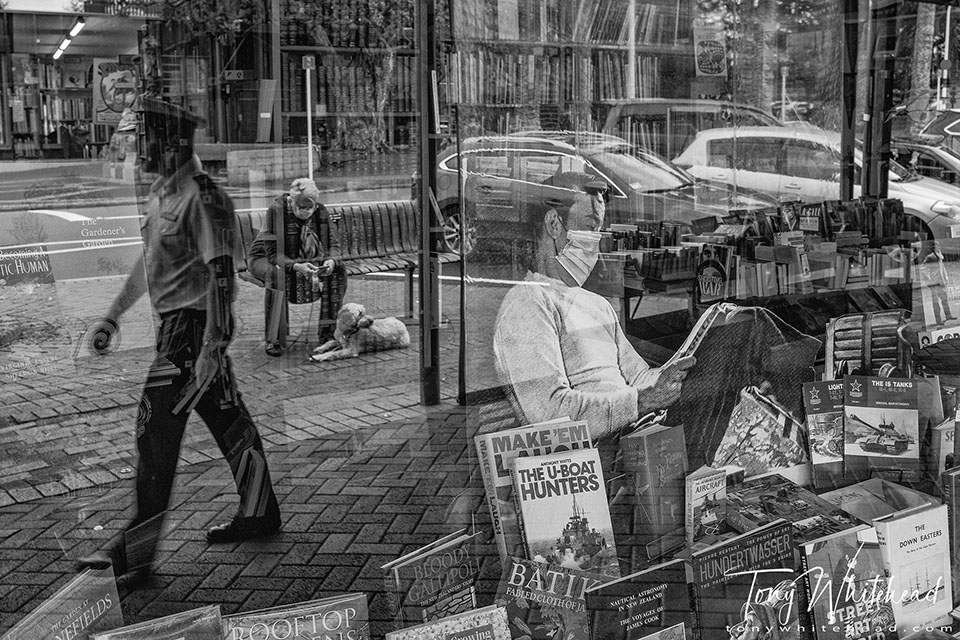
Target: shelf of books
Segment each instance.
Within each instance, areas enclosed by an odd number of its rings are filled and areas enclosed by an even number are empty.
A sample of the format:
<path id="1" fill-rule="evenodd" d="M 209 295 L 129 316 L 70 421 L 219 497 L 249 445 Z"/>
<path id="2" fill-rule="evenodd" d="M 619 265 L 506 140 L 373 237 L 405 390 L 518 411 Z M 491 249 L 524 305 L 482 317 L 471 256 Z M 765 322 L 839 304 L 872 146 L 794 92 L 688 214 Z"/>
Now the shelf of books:
<path id="1" fill-rule="evenodd" d="M 416 112 L 416 60 L 408 34 L 412 32 L 412 9 L 408 18 L 409 28 L 391 29 L 389 33 L 378 31 L 369 17 L 366 5 L 354 2 L 330 2 L 317 5 L 318 13 L 307 18 L 305 7 L 291 1 L 284 1 L 282 10 L 290 19 L 281 22 L 280 41 L 281 46 L 280 79 L 282 134 L 285 142 L 306 142 L 307 92 L 303 56 L 314 56 L 316 67 L 311 73 L 311 97 L 315 126 L 314 141 L 323 147 L 336 143 L 343 133 L 354 129 L 363 121 L 367 127 L 384 127 L 384 141 L 390 146 L 409 145 Z M 314 18 L 317 25 L 315 29 L 308 26 Z"/>
<path id="2" fill-rule="evenodd" d="M 628 27 L 627 8 L 630 3 L 620 0 L 593 3 L 559 3 L 523 1 L 475 2 L 454 4 L 454 40 L 456 53 L 450 61 L 456 69 L 462 119 L 483 123 L 479 132 L 505 134 L 516 128 L 549 129 L 555 121 L 530 119 L 529 108 L 552 104 L 563 114 L 563 121 L 579 129 L 595 130 L 590 104 L 608 100 L 674 97 L 680 82 L 663 87 L 660 78 L 693 74 L 693 54 L 688 1 L 637 3 L 633 32 Z"/>

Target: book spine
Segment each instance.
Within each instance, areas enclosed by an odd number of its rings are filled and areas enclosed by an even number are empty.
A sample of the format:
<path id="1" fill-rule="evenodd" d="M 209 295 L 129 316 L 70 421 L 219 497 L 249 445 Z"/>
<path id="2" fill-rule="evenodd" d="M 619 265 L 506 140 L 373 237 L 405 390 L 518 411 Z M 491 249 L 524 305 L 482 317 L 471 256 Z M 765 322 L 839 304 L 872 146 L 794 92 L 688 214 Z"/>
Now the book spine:
<path id="1" fill-rule="evenodd" d="M 811 601 L 813 596 L 810 583 L 809 564 L 805 550 L 802 547 L 799 554 L 800 558 L 800 575 L 802 576 L 803 588 L 798 590 L 798 604 L 800 619 L 800 636 L 801 640 L 818 640 L 815 624 L 818 622 L 815 618 Z M 728 521 L 731 515 L 728 512 Z"/>
<path id="2" fill-rule="evenodd" d="M 490 443 L 480 435 L 475 441 L 485 492 L 491 516 L 493 531 L 499 553 L 502 559 L 508 558 L 508 552 L 503 529 L 496 488 L 493 461 L 490 451 Z"/>
<path id="3" fill-rule="evenodd" d="M 400 580 L 399 575 L 395 569 L 389 569 L 384 572 L 384 584 L 387 600 L 389 614 L 394 628 L 399 629 L 403 627 L 402 608 L 402 602 L 403 596 L 401 592 Z"/>
<path id="4" fill-rule="evenodd" d="M 693 499 L 695 483 L 688 478 L 685 484 L 685 498 L 684 502 L 685 516 L 685 535 L 687 544 L 692 544 L 695 531 L 695 524 L 694 519 L 695 507 Z"/>
<path id="5" fill-rule="evenodd" d="M 685 565 L 690 602 L 693 606 L 693 613 L 694 623 L 692 631 L 694 640 L 702 640 L 702 611 L 703 605 L 699 598 L 699 592 L 696 586 L 696 579 L 695 570 L 691 562 L 687 561 Z"/>

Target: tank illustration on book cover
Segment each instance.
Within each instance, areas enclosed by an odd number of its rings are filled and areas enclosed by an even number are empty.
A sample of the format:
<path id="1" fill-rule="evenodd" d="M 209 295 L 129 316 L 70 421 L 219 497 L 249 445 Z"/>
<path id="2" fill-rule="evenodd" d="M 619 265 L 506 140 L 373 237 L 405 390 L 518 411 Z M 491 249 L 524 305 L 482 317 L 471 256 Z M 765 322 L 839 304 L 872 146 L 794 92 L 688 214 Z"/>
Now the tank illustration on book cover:
<path id="1" fill-rule="evenodd" d="M 920 478 L 920 464 L 918 397 L 915 380 L 859 376 L 848 376 L 844 382 L 844 474 L 855 479 L 865 479 L 874 475 L 892 475 L 891 480 L 902 481 Z"/>

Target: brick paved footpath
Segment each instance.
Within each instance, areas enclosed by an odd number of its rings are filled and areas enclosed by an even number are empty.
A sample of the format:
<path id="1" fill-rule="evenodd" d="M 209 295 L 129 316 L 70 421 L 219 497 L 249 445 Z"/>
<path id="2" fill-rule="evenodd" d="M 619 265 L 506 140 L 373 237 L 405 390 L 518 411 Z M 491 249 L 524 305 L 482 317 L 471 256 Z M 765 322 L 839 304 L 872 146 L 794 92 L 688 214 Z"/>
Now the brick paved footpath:
<path id="1" fill-rule="evenodd" d="M 268 458 L 284 515 L 284 531 L 269 540 L 211 547 L 202 541 L 205 528 L 230 516 L 235 508 L 228 466 L 220 460 L 187 465 L 180 470 L 155 574 L 144 585 L 121 598 L 124 621 L 132 623 L 208 604 L 220 604 L 225 614 L 355 591 L 368 593 L 373 638 L 381 638 L 388 628 L 381 564 L 468 523 L 490 532 L 489 517 L 483 502 L 471 440 L 475 420 L 463 409 L 448 402 L 429 409 L 399 409 L 387 401 L 371 400 L 380 410 L 407 413 L 403 419 L 346 433 L 269 448 Z M 6 630 L 70 578 L 71 559 L 91 550 L 116 531 L 129 512 L 132 480 L 123 480 L 107 486 L 0 508 L 0 632 Z M 484 545 L 479 599 L 483 605 L 492 602 L 501 568 L 494 544 Z"/>
<path id="2" fill-rule="evenodd" d="M 261 430 L 285 516 L 284 533 L 267 542 L 207 548 L 203 531 L 232 514 L 236 502 L 228 469 L 199 419 L 188 424 L 170 519 L 156 575 L 150 583 L 123 599 L 124 617 L 129 623 L 208 603 L 221 603 L 227 613 L 355 590 L 369 592 L 375 633 L 386 630 L 380 564 L 455 529 L 458 523 L 487 517 L 470 436 L 474 420 L 452 401 L 457 381 L 456 287 L 444 285 L 443 315 L 448 324 L 441 332 L 442 406 L 429 409 L 419 406 L 418 326 L 410 326 L 412 347 L 324 365 L 306 361 L 313 323 L 310 305 L 291 306 L 294 344 L 283 358 L 269 358 L 262 351 L 262 290 L 243 282 L 238 301 L 238 336 L 231 350 L 242 392 Z M 21 338 L 0 349 L 0 452 L 6 463 L 0 467 L 0 634 L 57 589 L 72 575 L 72 559 L 95 549 L 126 521 L 132 501 L 133 436 L 135 405 L 146 370 L 151 328 L 148 307 L 128 311 L 122 350 L 105 357 L 77 357 L 76 323 L 98 316 L 120 284 L 88 281 L 58 284 L 57 291 L 35 291 L 0 305 L 6 311 L 19 299 Z M 376 315 L 402 315 L 404 283 L 400 277 L 352 278 L 347 300 L 361 301 Z M 492 594 L 500 567 L 491 546 L 485 593 Z M 456 495 L 464 495 L 455 518 L 446 513 Z M 26 298 L 56 311 L 37 315 Z"/>

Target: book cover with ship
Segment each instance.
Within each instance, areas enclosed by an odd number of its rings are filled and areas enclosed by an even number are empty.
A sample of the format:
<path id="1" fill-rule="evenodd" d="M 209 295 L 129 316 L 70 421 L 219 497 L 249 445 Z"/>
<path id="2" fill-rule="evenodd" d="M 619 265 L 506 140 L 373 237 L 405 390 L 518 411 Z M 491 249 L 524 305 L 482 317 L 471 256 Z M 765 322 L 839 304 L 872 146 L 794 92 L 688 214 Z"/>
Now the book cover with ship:
<path id="1" fill-rule="evenodd" d="M 889 581 L 889 591 L 895 596 L 891 600 L 898 635 L 902 638 L 929 626 L 936 628 L 948 623 L 953 608 L 949 537 L 946 504 L 915 507 L 877 518 L 874 522 L 885 574 Z"/>
<path id="2" fill-rule="evenodd" d="M 704 466 L 687 476 L 685 483 L 685 531 L 687 544 L 691 545 L 703 537 L 717 534 L 723 532 L 726 515 L 726 473 L 722 470 Z"/>
<path id="3" fill-rule="evenodd" d="M 107 632 L 91 636 L 93 640 L 219 640 L 223 639 L 221 610 L 219 605 L 209 605 L 123 627 Z"/>
<path id="4" fill-rule="evenodd" d="M 592 637 L 607 640 L 639 640 L 659 635 L 664 640 L 670 638 L 676 640 L 693 637 L 694 613 L 687 582 L 686 565 L 683 560 L 672 560 L 623 577 L 619 579 L 596 585 L 586 591 L 587 610 L 589 614 Z"/>
<path id="5" fill-rule="evenodd" d="M 560 419 L 551 422 L 533 424 L 486 434 L 479 434 L 474 438 L 492 522 L 493 532 L 501 558 L 505 560 L 511 555 L 523 555 L 523 543 L 513 497 L 513 485 L 510 473 L 511 462 L 518 457 L 546 455 L 551 453 L 586 448 L 590 448 L 592 444 L 587 423 Z"/>
<path id="6" fill-rule="evenodd" d="M 847 376 L 844 380 L 844 476 L 859 481 L 876 476 L 897 482 L 917 481 L 921 478 L 917 382 L 911 379 L 864 376 Z"/>
<path id="7" fill-rule="evenodd" d="M 810 614 L 810 625 L 817 640 L 873 640 L 880 638 L 895 640 L 893 609 L 886 597 L 886 581 L 881 557 L 874 530 L 870 525 L 863 524 L 801 544 L 801 569 L 805 594 L 806 609 Z"/>
<path id="8" fill-rule="evenodd" d="M 517 502 L 528 559 L 600 574 L 606 576 L 619 577 L 619 567 L 599 453 L 596 449 L 582 449 L 543 456 L 517 458 L 514 463 L 515 498 Z"/>
<path id="9" fill-rule="evenodd" d="M 445 617 L 475 608 L 477 604 L 476 593 L 476 582 L 481 568 L 481 557 L 476 553 L 480 532 L 468 534 L 466 529 L 462 529 L 383 565 L 385 588 L 388 600 L 388 607 L 396 629 Z"/>
<path id="10" fill-rule="evenodd" d="M 476 609 L 423 624 L 387 633 L 385 640 L 512 640 L 505 608 L 495 605 L 490 605 L 479 609 Z"/>
<path id="11" fill-rule="evenodd" d="M 796 572 L 794 566 L 794 549 L 790 522 L 778 520 L 758 529 L 692 552 L 687 567 L 689 582 L 694 603 L 696 637 L 702 640 L 725 638 L 753 637 L 763 631 L 776 630 L 779 640 L 798 640 L 800 636 L 800 611 Z"/>
<path id="12" fill-rule="evenodd" d="M 124 624 L 116 582 L 111 568 L 101 570 L 87 570 L 75 576 L 21 620 L 3 636 L 3 640 L 45 640 L 49 638 L 69 638 L 73 640 L 85 640 L 96 633 L 122 627 Z"/>
<path id="13" fill-rule="evenodd" d="M 738 532 L 747 532 L 780 518 L 790 521 L 793 527 L 794 542 L 799 545 L 813 539 L 855 527 L 860 524 L 859 520 L 849 515 L 837 506 L 786 478 L 776 473 L 748 479 L 739 485 L 729 488 L 727 494 L 727 523 Z"/>
<path id="14" fill-rule="evenodd" d="M 843 478 L 844 431 L 843 427 L 844 381 L 830 380 L 803 383 L 803 395 L 809 446 L 813 473 L 813 484 L 818 489 L 832 489 L 850 483 Z"/>
<path id="15" fill-rule="evenodd" d="M 587 590 L 608 580 L 603 576 L 555 565 L 549 565 L 513 556 L 504 566 L 495 601 L 507 611 L 507 617 L 513 638 L 527 638 L 531 640 L 590 640 L 590 628 L 586 609 L 585 594 Z"/>
<path id="16" fill-rule="evenodd" d="M 222 616 L 223 638 L 234 639 L 285 640 L 293 637 L 310 638 L 349 638 L 353 640 L 370 640 L 370 629 L 366 595 L 362 593 L 349 593 L 311 601 Z"/>

